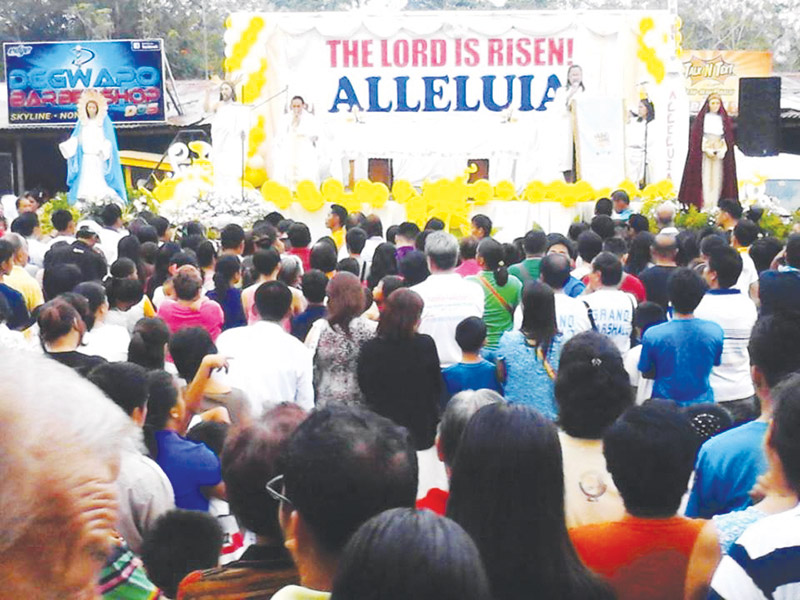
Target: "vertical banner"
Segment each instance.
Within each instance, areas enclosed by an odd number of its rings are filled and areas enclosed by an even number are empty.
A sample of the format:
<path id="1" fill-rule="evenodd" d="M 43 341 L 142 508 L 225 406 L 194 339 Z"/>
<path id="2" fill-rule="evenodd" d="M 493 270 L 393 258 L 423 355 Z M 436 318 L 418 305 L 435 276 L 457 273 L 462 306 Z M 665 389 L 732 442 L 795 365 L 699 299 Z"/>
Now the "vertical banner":
<path id="1" fill-rule="evenodd" d="M 625 178 L 625 161 L 624 106 L 621 98 L 606 98 L 578 97 L 574 103 L 574 110 L 576 145 L 576 160 L 580 178 L 589 181 L 594 187 L 614 187 Z"/>
<path id="2" fill-rule="evenodd" d="M 70 124 L 77 120 L 77 102 L 84 90 L 90 87 L 97 90 L 108 100 L 108 115 L 114 123 L 156 123 L 165 121 L 163 66 L 163 41 L 156 40 L 114 40 L 104 41 L 4 43 L 3 47 L 8 93 L 9 126 L 37 126 Z"/>

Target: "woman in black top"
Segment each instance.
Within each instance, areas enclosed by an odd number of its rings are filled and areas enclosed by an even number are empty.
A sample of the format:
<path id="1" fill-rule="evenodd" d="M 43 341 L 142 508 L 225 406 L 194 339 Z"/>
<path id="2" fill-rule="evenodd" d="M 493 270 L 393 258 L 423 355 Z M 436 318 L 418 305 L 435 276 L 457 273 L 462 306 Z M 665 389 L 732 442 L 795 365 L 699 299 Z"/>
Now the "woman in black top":
<path id="1" fill-rule="evenodd" d="M 433 340 L 430 336 L 416 333 L 424 303 L 418 294 L 408 289 L 394 291 L 387 301 L 377 329 L 377 337 L 365 342 L 361 349 L 358 362 L 358 380 L 368 407 L 410 430 L 418 451 L 431 447 L 434 441 L 439 416 L 438 405 L 442 385 L 438 354 Z"/>
<path id="2" fill-rule="evenodd" d="M 40 340 L 47 356 L 73 369 L 85 377 L 95 367 L 106 362 L 102 357 L 83 354 L 78 351 L 84 334 L 86 330 L 86 326 L 78 311 L 67 301 L 58 297 L 47 303 L 40 309 L 37 320 L 40 331 Z"/>

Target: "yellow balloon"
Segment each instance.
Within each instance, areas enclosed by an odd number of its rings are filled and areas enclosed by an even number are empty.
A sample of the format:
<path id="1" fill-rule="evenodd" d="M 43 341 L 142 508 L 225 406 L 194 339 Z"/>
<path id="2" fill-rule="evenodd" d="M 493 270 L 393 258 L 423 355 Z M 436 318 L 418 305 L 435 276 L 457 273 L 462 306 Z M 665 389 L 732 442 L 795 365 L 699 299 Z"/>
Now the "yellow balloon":
<path id="1" fill-rule="evenodd" d="M 495 187 L 494 192 L 497 199 L 507 201 L 512 200 L 516 198 L 516 191 L 513 183 L 507 180 L 505 180 L 498 183 Z"/>
<path id="2" fill-rule="evenodd" d="M 262 168 L 254 168 L 246 167 L 244 180 L 249 183 L 255 187 L 259 187 L 263 185 L 267 178 L 267 172 Z"/>
<path id="3" fill-rule="evenodd" d="M 412 198 L 418 194 L 408 180 L 394 180 L 392 187 L 392 196 L 396 202 L 403 204 L 407 202 Z"/>
<path id="4" fill-rule="evenodd" d="M 323 203 L 326 202 L 340 204 L 344 193 L 344 187 L 340 180 L 333 178 L 328 178 L 321 185 L 321 190 L 323 198 Z"/>
<path id="5" fill-rule="evenodd" d="M 372 187 L 373 187 L 373 191 L 371 199 L 371 206 L 375 209 L 379 209 L 383 207 L 388 200 L 390 192 L 388 187 L 382 182 L 373 182 Z"/>
<path id="6" fill-rule="evenodd" d="M 474 204 L 479 206 L 484 205 L 492 198 L 493 192 L 491 184 L 486 179 L 482 179 L 470 184 L 470 192 L 471 196 L 474 200 Z"/>
<path id="7" fill-rule="evenodd" d="M 268 180 L 261 186 L 261 192 L 262 196 L 266 201 L 271 202 L 278 208 L 282 210 L 288 209 L 292 202 L 291 192 L 284 186 L 273 180 Z"/>
<path id="8" fill-rule="evenodd" d="M 321 209 L 325 205 L 326 199 L 313 182 L 308 180 L 304 180 L 298 183 L 296 193 L 296 198 L 303 208 L 310 212 L 315 212 Z"/>

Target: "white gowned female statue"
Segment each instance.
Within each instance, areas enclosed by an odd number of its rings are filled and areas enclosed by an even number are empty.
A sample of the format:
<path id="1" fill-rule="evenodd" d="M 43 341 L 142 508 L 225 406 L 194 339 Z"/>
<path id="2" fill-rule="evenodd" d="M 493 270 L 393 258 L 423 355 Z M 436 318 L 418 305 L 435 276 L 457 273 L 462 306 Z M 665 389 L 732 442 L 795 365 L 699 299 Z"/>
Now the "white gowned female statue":
<path id="1" fill-rule="evenodd" d="M 237 103 L 233 82 L 223 81 L 218 84 L 219 94 L 217 101 L 211 101 L 209 91 L 206 92 L 205 111 L 213 114 L 211 125 L 212 151 L 211 155 L 214 177 L 214 188 L 218 190 L 226 189 L 231 191 L 240 187 L 244 172 L 247 144 L 247 138 L 250 127 L 250 107 Z"/>
<path id="2" fill-rule="evenodd" d="M 78 199 L 97 202 L 107 200 L 126 201 L 126 193 L 119 158 L 115 132 L 107 113 L 107 103 L 102 94 L 92 89 L 87 89 L 82 94 L 77 105 L 78 121 L 69 139 L 59 144 L 60 151 L 67 160 L 69 193 L 68 197 L 70 204 L 74 204 Z"/>
<path id="3" fill-rule="evenodd" d="M 295 189 L 299 182 L 305 180 L 311 181 L 318 186 L 320 182 L 320 163 L 317 145 L 320 135 L 315 117 L 308 111 L 304 99 L 300 96 L 293 96 L 290 105 L 290 111 L 279 124 L 278 128 L 274 179 L 282 183 L 291 189 Z"/>

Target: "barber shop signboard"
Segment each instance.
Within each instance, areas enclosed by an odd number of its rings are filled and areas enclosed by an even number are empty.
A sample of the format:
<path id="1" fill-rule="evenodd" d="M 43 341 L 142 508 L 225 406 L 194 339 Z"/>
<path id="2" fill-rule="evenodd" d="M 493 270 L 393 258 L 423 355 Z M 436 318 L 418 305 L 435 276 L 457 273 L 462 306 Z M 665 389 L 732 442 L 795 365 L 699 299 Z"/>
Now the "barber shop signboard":
<path id="1" fill-rule="evenodd" d="M 164 122 L 165 116 L 163 70 L 163 40 L 110 40 L 106 41 L 3 43 L 3 53 L 7 77 L 9 125 L 14 126 L 40 126 L 70 124 L 77 120 L 77 103 L 84 89 L 91 88 L 98 90 L 107 100 L 109 118 L 116 123 L 141 123 Z"/>

